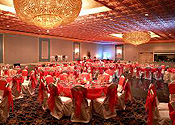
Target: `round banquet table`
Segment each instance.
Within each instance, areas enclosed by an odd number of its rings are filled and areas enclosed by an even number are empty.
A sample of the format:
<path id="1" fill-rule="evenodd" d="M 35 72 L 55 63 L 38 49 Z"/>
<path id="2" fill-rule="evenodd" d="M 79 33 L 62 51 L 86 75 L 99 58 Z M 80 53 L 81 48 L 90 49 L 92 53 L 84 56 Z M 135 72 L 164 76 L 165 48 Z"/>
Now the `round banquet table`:
<path id="1" fill-rule="evenodd" d="M 106 96 L 107 90 L 107 89 L 109 85 L 101 86 L 97 85 L 93 85 L 93 86 L 89 84 L 84 84 L 86 85 L 82 85 L 87 89 L 87 98 L 92 100 L 103 96 Z M 57 85 L 58 89 L 58 90 L 62 96 L 68 97 L 72 98 L 71 88 L 75 86 L 76 85 L 71 85 L 73 84 L 65 86 L 64 84 L 59 84 Z"/>

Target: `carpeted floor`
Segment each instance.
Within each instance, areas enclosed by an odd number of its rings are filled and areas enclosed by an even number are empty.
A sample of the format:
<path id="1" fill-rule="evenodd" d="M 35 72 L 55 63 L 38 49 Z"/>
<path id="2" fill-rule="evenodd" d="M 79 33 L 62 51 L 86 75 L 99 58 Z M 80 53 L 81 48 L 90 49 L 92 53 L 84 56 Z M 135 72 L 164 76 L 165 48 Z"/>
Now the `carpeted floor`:
<path id="1" fill-rule="evenodd" d="M 71 117 L 64 117 L 60 120 L 58 120 L 50 115 L 50 113 L 48 110 L 44 112 L 40 104 L 38 103 L 37 98 L 38 94 L 36 89 L 36 92 L 34 96 L 32 97 L 28 96 L 24 96 L 24 98 L 23 99 L 15 100 L 14 103 L 14 112 L 10 111 L 10 115 L 5 124 L 59 124 L 61 125 L 66 124 L 64 125 L 73 124 L 80 124 L 78 123 L 71 123 L 70 118 Z M 146 96 L 147 92 L 146 88 L 140 89 L 139 88 L 136 84 L 136 79 L 132 79 L 132 91 L 134 96 L 134 97 L 133 101 L 127 104 L 126 105 L 126 110 L 124 111 L 117 111 L 117 116 L 108 120 L 105 120 L 97 116 L 93 116 L 92 120 L 87 124 L 92 125 L 90 124 L 95 125 L 142 125 L 146 124 L 147 116 L 144 106 L 146 98 L 144 96 L 143 98 L 135 96 L 135 95 L 139 95 L 136 89 L 137 89 L 141 92 L 145 91 L 145 94 L 142 95 Z M 167 88 L 162 82 L 163 85 L 161 85 L 164 87 L 159 89 L 157 90 L 160 91 L 164 90 L 163 88 Z M 135 90 L 137 94 L 134 94 L 135 92 Z"/>

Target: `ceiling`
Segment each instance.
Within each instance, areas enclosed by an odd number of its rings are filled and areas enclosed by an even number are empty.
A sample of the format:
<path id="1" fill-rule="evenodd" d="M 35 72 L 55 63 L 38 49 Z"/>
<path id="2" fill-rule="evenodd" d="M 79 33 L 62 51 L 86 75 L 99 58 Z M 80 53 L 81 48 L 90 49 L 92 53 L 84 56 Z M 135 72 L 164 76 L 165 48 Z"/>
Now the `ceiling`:
<path id="1" fill-rule="evenodd" d="M 151 31 L 160 37 L 153 37 L 150 42 L 175 42 L 175 0 L 94 0 L 96 1 L 90 0 L 83 0 L 83 8 L 79 17 L 75 21 L 70 24 L 53 29 L 50 30 L 42 29 L 32 25 L 29 25 L 19 19 L 13 11 L 9 12 L 2 10 L 0 12 L 0 31 L 13 31 L 23 33 L 28 33 L 38 35 L 47 35 L 57 37 L 68 38 L 77 40 L 93 42 L 100 43 L 112 43 L 121 44 L 124 42 L 121 38 L 113 36 L 109 34 L 121 34 L 125 32 L 138 30 L 145 31 Z M 99 13 L 90 13 L 82 14 L 84 12 L 87 10 L 97 8 L 104 7 L 104 6 L 108 8 L 101 11 L 96 11 Z M 0 4 L 10 7 L 13 7 L 13 3 L 12 0 L 0 0 Z"/>

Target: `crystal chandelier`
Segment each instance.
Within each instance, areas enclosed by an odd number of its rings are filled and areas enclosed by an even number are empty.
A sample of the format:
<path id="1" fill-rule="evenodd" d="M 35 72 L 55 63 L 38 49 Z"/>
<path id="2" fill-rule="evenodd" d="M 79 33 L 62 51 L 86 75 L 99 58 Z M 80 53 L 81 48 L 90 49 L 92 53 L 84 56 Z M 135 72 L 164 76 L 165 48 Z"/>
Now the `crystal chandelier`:
<path id="1" fill-rule="evenodd" d="M 42 28 L 47 29 L 57 28 L 60 25 L 62 25 L 70 23 L 75 20 L 78 16 L 80 12 L 82 4 L 82 1 L 80 0 L 13 0 L 15 9 L 18 17 L 23 21 L 29 24 L 34 25 L 35 25 Z"/>
<path id="2" fill-rule="evenodd" d="M 123 37 L 124 42 L 129 43 L 134 45 L 138 45 L 146 43 L 150 41 L 151 37 L 151 36 L 148 32 L 140 31 L 133 31 L 135 32 L 130 32 L 124 33 L 122 37 Z"/>

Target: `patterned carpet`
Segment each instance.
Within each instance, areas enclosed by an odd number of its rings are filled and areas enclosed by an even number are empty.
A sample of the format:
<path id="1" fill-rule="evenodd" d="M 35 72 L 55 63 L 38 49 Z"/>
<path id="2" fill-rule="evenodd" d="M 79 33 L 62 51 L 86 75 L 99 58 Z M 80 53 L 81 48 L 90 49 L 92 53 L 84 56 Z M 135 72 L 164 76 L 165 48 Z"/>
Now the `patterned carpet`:
<path id="1" fill-rule="evenodd" d="M 60 120 L 58 120 L 50 115 L 49 109 L 44 112 L 41 106 L 38 102 L 37 99 L 37 94 L 38 96 L 37 92 L 33 97 L 27 96 L 26 95 L 23 99 L 15 100 L 14 103 L 14 112 L 10 111 L 10 115 L 5 124 L 45 124 L 43 125 L 50 124 L 68 125 L 73 124 L 80 124 L 78 123 L 71 123 L 70 118 L 71 117 L 64 117 Z M 147 117 L 144 106 L 145 101 L 144 101 L 140 99 L 134 99 L 133 102 L 127 104 L 126 106 L 127 106 L 125 111 L 117 111 L 117 116 L 108 120 L 105 120 L 97 116 L 93 116 L 92 120 L 87 124 L 92 125 L 137 125 L 142 125 L 146 124 L 146 117 Z"/>
<path id="2" fill-rule="evenodd" d="M 71 123 L 70 118 L 71 117 L 64 117 L 60 120 L 58 120 L 50 115 L 49 109 L 44 112 L 42 108 L 37 99 L 38 95 L 38 90 L 36 90 L 35 96 L 31 97 L 26 95 L 23 99 L 15 100 L 14 103 L 14 112 L 10 111 L 9 118 L 8 118 L 6 123 L 5 124 L 45 124 L 43 125 L 50 124 L 68 125 L 75 124 L 81 124 L 79 123 Z M 117 111 L 117 116 L 113 118 L 106 120 L 103 119 L 97 116 L 93 116 L 93 117 L 88 125 L 145 125 L 146 123 L 147 118 L 147 114 L 144 107 L 145 102 L 147 93 L 147 88 L 143 88 L 144 84 L 147 84 L 144 86 L 148 87 L 150 83 L 144 83 L 142 80 L 142 85 L 139 87 L 137 86 L 141 83 L 137 83 L 138 81 L 132 79 L 132 85 L 131 83 L 132 88 L 132 92 L 134 97 L 133 101 L 127 104 L 126 105 L 126 110 L 124 111 Z M 161 92 L 166 93 L 165 97 L 164 99 L 168 100 L 167 93 L 167 87 L 165 84 L 161 83 L 163 88 L 157 88 L 158 92 L 163 93 Z M 142 92 L 142 97 L 139 97 L 135 95 L 139 95 L 138 92 Z M 141 87 L 143 87 L 142 89 L 138 89 Z M 4 124 L 3 123 L 0 123 L 0 124 Z"/>

